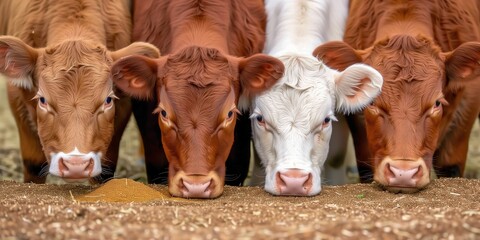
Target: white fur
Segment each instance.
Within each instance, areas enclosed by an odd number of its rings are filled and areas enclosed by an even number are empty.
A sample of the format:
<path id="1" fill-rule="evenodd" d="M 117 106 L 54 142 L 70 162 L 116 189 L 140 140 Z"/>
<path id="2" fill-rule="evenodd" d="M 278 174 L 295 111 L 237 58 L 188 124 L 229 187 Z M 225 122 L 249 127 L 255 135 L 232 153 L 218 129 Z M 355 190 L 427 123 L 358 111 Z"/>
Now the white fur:
<path id="1" fill-rule="evenodd" d="M 334 119 L 334 113 L 337 108 L 347 112 L 357 111 L 371 101 L 379 93 L 382 80 L 378 72 L 367 66 L 359 64 L 340 73 L 329 68 L 312 56 L 313 51 L 317 46 L 326 41 L 341 38 L 339 32 L 343 33 L 348 7 L 348 0 L 315 1 L 307 0 L 266 0 L 266 8 L 268 16 L 265 52 L 280 59 L 285 64 L 285 74 L 274 87 L 255 98 L 251 104 L 254 144 L 266 170 L 265 190 L 273 194 L 279 194 L 276 185 L 275 175 L 279 171 L 291 168 L 300 169 L 310 173 L 312 177 L 312 188 L 308 195 L 318 194 L 321 190 L 321 172 L 328 153 L 329 143 L 332 132 L 332 124 L 323 124 L 326 117 Z M 359 86 L 359 81 L 372 75 L 375 79 L 374 83 Z M 261 114 L 266 123 L 266 127 L 262 126 L 256 119 Z M 329 24 L 335 28 L 329 30 Z M 338 11 L 337 15 L 331 12 Z M 345 97 L 354 94 L 354 97 Z M 333 17 L 338 19 L 329 19 Z"/>
<path id="2" fill-rule="evenodd" d="M 342 72 L 336 75 L 335 82 L 337 105 L 337 110 L 346 113 L 351 113 L 359 111 L 375 98 L 380 92 L 383 83 L 383 79 L 380 73 L 368 65 L 360 64 L 354 64 L 346 69 Z M 370 79 L 365 84 L 361 85 L 360 84 L 363 79 Z M 353 98 L 348 96 L 356 96 Z"/>
<path id="3" fill-rule="evenodd" d="M 344 31 L 345 31 L 346 20 L 348 16 L 348 8 L 349 0 L 327 0 L 329 5 L 329 9 L 328 13 L 329 15 L 327 19 L 328 23 L 325 25 L 328 26 L 325 30 L 326 30 L 326 41 L 333 41 L 337 40 L 339 41 L 343 40 Z"/>
<path id="4" fill-rule="evenodd" d="M 101 163 L 102 153 L 98 152 L 96 153 L 92 152 L 86 153 L 81 153 L 75 146 L 74 150 L 68 153 L 61 152 L 55 153 L 51 153 L 50 165 L 49 170 L 50 174 L 58 176 L 62 176 L 59 169 L 59 160 L 61 159 L 68 160 L 72 157 L 80 157 L 84 160 L 93 159 L 94 163 L 94 166 L 92 171 L 90 175 L 90 177 L 94 177 L 102 173 Z"/>
<path id="5" fill-rule="evenodd" d="M 348 0 L 297 0 L 293 1 L 283 0 L 266 0 L 265 5 L 268 17 L 266 33 L 267 35 L 264 52 L 269 53 L 281 54 L 283 52 L 301 52 L 311 54 L 318 45 L 327 41 L 338 40 L 342 40 L 348 12 Z"/>

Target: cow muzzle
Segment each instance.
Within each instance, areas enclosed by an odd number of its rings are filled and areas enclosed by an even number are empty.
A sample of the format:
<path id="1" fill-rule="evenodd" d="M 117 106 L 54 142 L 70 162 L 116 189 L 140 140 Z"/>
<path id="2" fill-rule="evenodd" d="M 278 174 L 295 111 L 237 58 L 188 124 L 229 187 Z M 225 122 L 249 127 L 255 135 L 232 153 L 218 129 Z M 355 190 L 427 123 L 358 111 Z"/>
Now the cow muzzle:
<path id="1" fill-rule="evenodd" d="M 276 189 L 279 195 L 305 196 L 309 195 L 312 187 L 312 174 L 306 171 L 299 169 L 288 169 L 283 171 L 278 171 L 275 175 Z"/>
<path id="2" fill-rule="evenodd" d="M 382 162 L 375 174 L 375 179 L 379 184 L 383 186 L 388 190 L 394 192 L 400 192 L 409 193 L 418 191 L 430 183 L 428 168 L 422 158 L 416 160 L 404 159 L 392 159 L 387 157 Z"/>
<path id="3" fill-rule="evenodd" d="M 76 147 L 73 152 L 67 153 L 60 152 L 51 154 L 51 159 L 49 171 L 52 174 L 61 177 L 67 181 L 71 180 L 73 181 L 84 180 L 93 177 L 97 176 L 102 172 L 101 165 L 101 153 L 95 153 L 91 152 L 86 154 L 79 152 Z"/>
<path id="4" fill-rule="evenodd" d="M 186 174 L 180 170 L 174 177 L 169 184 L 169 191 L 173 196 L 187 198 L 215 198 L 221 195 L 223 191 L 223 182 L 216 173 L 212 172 L 206 175 L 202 174 Z"/>

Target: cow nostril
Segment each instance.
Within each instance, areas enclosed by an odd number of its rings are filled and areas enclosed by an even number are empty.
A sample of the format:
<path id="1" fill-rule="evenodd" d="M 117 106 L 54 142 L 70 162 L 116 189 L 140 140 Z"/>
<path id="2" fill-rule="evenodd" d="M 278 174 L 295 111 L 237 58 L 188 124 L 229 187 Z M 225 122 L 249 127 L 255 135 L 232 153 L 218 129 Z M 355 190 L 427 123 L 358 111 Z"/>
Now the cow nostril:
<path id="1" fill-rule="evenodd" d="M 92 159 L 90 159 L 89 167 L 92 167 L 93 169 L 94 164 L 94 160 Z"/>
<path id="2" fill-rule="evenodd" d="M 188 190 L 184 183 L 184 179 L 182 178 L 180 178 L 178 182 L 178 186 L 180 190 L 181 189 L 183 191 L 188 191 Z"/>
<path id="3" fill-rule="evenodd" d="M 63 158 L 60 158 L 58 162 L 59 166 L 59 169 L 60 173 L 64 173 L 64 172 L 69 170 L 68 166 L 65 163 Z"/>
<path id="4" fill-rule="evenodd" d="M 304 189 L 308 191 L 310 190 L 313 184 L 312 175 L 313 174 L 309 173 L 307 179 L 303 185 Z"/>
<path id="5" fill-rule="evenodd" d="M 282 179 L 282 174 L 279 172 L 277 172 L 276 176 L 276 180 L 277 186 L 281 188 L 282 187 L 287 187 L 287 185 L 283 178 Z"/>
<path id="6" fill-rule="evenodd" d="M 211 190 L 215 188 L 215 182 L 212 180 L 211 179 L 208 185 L 209 186 L 205 188 L 205 192 L 211 191 Z"/>
<path id="7" fill-rule="evenodd" d="M 423 170 L 421 166 L 420 165 L 417 169 L 417 171 L 412 177 L 412 179 L 417 180 L 421 179 L 423 175 Z"/>
<path id="8" fill-rule="evenodd" d="M 394 178 L 395 177 L 395 173 L 391 170 L 391 166 L 388 162 L 385 166 L 384 172 L 386 179 Z"/>
<path id="9" fill-rule="evenodd" d="M 94 160 L 92 159 L 90 159 L 88 164 L 86 168 L 84 169 L 89 173 L 91 173 L 93 171 L 94 167 Z"/>

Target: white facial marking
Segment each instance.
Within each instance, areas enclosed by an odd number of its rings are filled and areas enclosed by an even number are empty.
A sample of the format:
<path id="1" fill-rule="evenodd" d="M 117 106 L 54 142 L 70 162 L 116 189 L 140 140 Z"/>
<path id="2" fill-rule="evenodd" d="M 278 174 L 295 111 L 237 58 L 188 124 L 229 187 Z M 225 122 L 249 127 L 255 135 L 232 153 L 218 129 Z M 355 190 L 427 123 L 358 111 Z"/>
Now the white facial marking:
<path id="1" fill-rule="evenodd" d="M 49 170 L 50 174 L 62 177 L 62 173 L 60 171 L 60 162 L 59 164 L 60 159 L 67 161 L 74 157 L 79 158 L 85 161 L 91 159 L 93 160 L 93 169 L 89 175 L 90 176 L 85 176 L 85 179 L 99 175 L 102 171 L 101 164 L 102 152 L 93 153 L 95 152 L 84 153 L 80 152 L 76 146 L 74 150 L 68 153 L 61 152 L 55 153 L 50 153 L 50 165 Z"/>

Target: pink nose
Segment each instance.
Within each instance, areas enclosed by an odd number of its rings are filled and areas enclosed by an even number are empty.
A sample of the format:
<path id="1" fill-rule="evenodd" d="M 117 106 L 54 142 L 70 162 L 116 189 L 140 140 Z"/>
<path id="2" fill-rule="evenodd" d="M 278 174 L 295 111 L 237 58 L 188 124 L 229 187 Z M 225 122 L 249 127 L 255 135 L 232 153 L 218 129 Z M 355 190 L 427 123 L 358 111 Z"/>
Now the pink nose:
<path id="1" fill-rule="evenodd" d="M 195 177 L 189 177 L 187 176 L 180 180 L 183 185 L 182 191 L 183 197 L 188 198 L 209 198 L 211 194 L 213 187 L 212 180 L 211 178 Z"/>
<path id="2" fill-rule="evenodd" d="M 61 176 L 65 178 L 78 179 L 86 178 L 90 177 L 90 175 L 94 167 L 94 163 L 93 159 L 85 159 L 78 157 L 70 157 L 69 159 L 65 159 L 61 158 L 59 161 L 59 170 L 61 174 Z"/>
<path id="3" fill-rule="evenodd" d="M 386 166 L 385 170 L 385 174 L 389 182 L 389 186 L 402 187 L 416 187 L 417 183 L 421 178 L 423 176 L 423 172 L 422 168 L 419 163 L 414 165 L 410 164 L 405 166 L 396 166 L 392 163 L 384 165 Z"/>
<path id="4" fill-rule="evenodd" d="M 312 187 L 312 178 L 311 174 L 299 169 L 290 169 L 284 172 L 277 172 L 276 177 L 276 187 L 280 195 L 285 195 L 304 196 L 308 195 Z"/>

